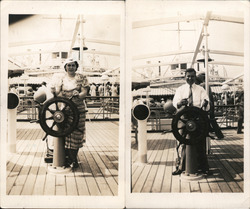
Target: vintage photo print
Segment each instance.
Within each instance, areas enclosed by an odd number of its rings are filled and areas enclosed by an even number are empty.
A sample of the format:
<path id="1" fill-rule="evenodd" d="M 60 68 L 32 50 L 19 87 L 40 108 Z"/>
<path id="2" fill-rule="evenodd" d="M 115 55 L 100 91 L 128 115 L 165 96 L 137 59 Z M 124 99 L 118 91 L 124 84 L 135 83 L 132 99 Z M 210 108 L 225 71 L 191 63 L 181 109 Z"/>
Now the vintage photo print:
<path id="1" fill-rule="evenodd" d="M 249 49 L 248 38 L 249 30 L 248 25 L 249 19 L 246 3 L 226 2 L 218 2 L 214 8 L 215 2 L 187 1 L 130 1 L 128 8 L 129 13 L 128 56 L 127 61 L 130 61 L 131 99 L 128 104 L 131 108 L 131 120 L 126 120 L 132 125 L 128 129 L 128 142 L 130 162 L 127 166 L 130 170 L 126 174 L 130 176 L 130 184 L 127 188 L 128 196 L 127 200 L 129 207 L 134 204 L 149 207 L 153 206 L 178 208 L 187 205 L 196 208 L 215 205 L 225 207 L 232 202 L 244 206 L 248 192 L 248 160 L 245 154 L 249 150 L 248 141 L 248 122 L 244 116 L 248 111 L 245 105 L 249 98 L 248 75 Z M 207 204 L 206 202 L 213 194 L 221 198 Z M 177 199 L 183 197 L 188 201 L 182 203 Z M 193 203 L 191 198 L 200 197 Z"/>
<path id="2" fill-rule="evenodd" d="M 1 14 L 1 27 L 3 31 L 1 35 L 1 84 L 1 164 L 1 207 L 66 207 L 71 208 L 82 207 L 120 207 L 124 205 L 123 184 L 123 157 L 119 157 L 123 147 L 124 138 L 121 126 L 124 122 L 121 116 L 124 84 L 121 78 L 123 74 L 123 28 L 123 2 L 45 2 L 3 2 Z"/>

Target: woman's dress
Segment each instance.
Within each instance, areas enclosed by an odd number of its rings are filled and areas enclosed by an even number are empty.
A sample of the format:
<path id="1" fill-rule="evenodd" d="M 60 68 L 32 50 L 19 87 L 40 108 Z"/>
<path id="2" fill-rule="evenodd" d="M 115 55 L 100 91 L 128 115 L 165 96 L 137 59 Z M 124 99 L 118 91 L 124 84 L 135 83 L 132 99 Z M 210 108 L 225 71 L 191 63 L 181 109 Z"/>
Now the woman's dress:
<path id="1" fill-rule="evenodd" d="M 83 99 L 78 99 L 80 98 L 73 96 L 72 100 L 76 105 L 78 109 L 79 113 L 79 122 L 77 128 L 69 135 L 65 137 L 65 148 L 70 149 L 77 149 L 81 148 L 86 140 L 86 131 L 85 127 L 86 113 L 85 105 L 83 101 Z M 67 98 L 71 98 L 73 94 L 73 91 L 76 90 L 80 91 L 81 88 L 87 88 L 89 84 L 87 78 L 81 74 L 77 73 L 76 73 L 75 77 L 71 78 L 66 75 L 62 76 L 56 80 L 56 88 L 61 88 L 62 96 L 63 97 Z M 69 117 L 68 120 L 72 120 L 73 117 Z"/>

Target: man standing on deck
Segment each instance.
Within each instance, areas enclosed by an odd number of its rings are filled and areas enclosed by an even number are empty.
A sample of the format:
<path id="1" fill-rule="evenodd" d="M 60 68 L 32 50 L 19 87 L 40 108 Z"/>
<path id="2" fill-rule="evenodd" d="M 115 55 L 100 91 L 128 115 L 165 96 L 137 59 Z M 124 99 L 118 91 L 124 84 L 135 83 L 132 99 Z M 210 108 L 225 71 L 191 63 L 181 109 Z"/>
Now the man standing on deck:
<path id="1" fill-rule="evenodd" d="M 204 107 L 206 111 L 208 111 L 210 107 L 209 102 L 209 98 L 205 90 L 200 86 L 195 84 L 196 76 L 196 71 L 192 68 L 190 68 L 185 71 L 185 76 L 186 84 L 183 85 L 178 88 L 177 89 L 175 95 L 173 99 L 173 106 L 178 109 L 177 110 L 177 111 L 183 106 L 189 105 L 187 106 L 194 106 L 199 108 Z M 204 174 L 208 174 L 209 169 L 208 162 L 206 154 L 206 137 L 200 139 L 200 143 L 199 144 L 193 146 L 196 146 L 198 161 L 198 166 Z M 185 169 L 185 150 L 186 146 L 183 144 L 179 144 L 177 147 L 177 160 L 176 171 L 173 172 L 172 175 L 178 175 L 182 173 Z M 179 148 L 181 148 L 181 157 L 179 157 Z"/>

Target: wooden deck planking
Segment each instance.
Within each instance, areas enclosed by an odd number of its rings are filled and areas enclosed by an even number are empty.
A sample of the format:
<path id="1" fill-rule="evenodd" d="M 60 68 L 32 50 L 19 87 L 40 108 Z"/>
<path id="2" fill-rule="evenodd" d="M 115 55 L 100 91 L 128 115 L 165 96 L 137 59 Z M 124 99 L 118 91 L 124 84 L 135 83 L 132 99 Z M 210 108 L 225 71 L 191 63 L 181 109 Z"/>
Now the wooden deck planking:
<path id="1" fill-rule="evenodd" d="M 237 167 L 239 166 L 232 160 L 234 159 L 230 159 L 230 157 L 228 154 L 223 156 L 227 156 L 228 161 L 222 160 L 221 161 L 221 162 L 223 166 L 227 171 L 229 174 L 231 178 L 231 179 L 235 180 L 235 181 L 241 189 L 242 192 L 243 190 L 243 174 L 242 176 L 243 170 Z M 224 157 L 221 155 L 222 153 L 220 150 L 219 152 L 218 157 L 220 158 Z M 236 188 L 237 190 L 237 185 Z"/>
<path id="2" fill-rule="evenodd" d="M 150 192 L 159 192 L 161 188 L 162 184 L 162 180 L 166 166 L 167 162 L 167 158 L 169 149 L 168 150 L 170 143 L 169 144 L 167 140 L 164 140 L 165 136 L 166 135 L 160 135 L 159 138 L 160 141 L 161 139 L 161 144 L 159 150 L 155 159 L 155 162 L 152 163 L 152 167 L 153 166 L 150 172 L 148 179 L 151 183 L 152 181 L 152 185 L 149 187 L 148 188 Z M 146 186 L 145 188 L 147 188 Z"/>
<path id="3" fill-rule="evenodd" d="M 224 179 L 221 173 L 222 172 L 215 162 L 217 161 L 216 157 L 215 156 L 211 156 L 210 159 L 209 164 L 211 168 L 217 168 L 212 170 L 213 172 L 213 176 L 209 176 L 208 179 L 211 179 L 209 178 L 214 177 L 222 193 L 230 193 L 231 191 L 230 187 L 229 186 L 225 180 Z"/>
<path id="4" fill-rule="evenodd" d="M 46 143 L 41 140 L 45 134 L 38 124 L 31 124 L 27 123 L 18 123 L 17 130 L 17 146 L 18 150 L 16 154 L 10 155 L 7 162 L 7 184 L 6 193 L 12 195 L 108 195 L 113 196 L 118 194 L 118 128 L 117 123 L 107 122 L 93 122 L 87 123 L 87 136 L 90 143 L 81 148 L 78 154 L 78 158 L 80 161 L 80 167 L 70 174 L 64 175 L 59 174 L 57 175 L 47 173 L 47 165 L 44 161 L 44 156 L 46 148 Z M 96 134 L 101 132 L 102 140 L 96 140 Z"/>
<path id="5" fill-rule="evenodd" d="M 39 166 L 43 156 L 43 152 L 38 151 L 38 149 L 41 145 L 42 143 L 41 141 L 43 140 L 36 140 L 36 141 L 35 145 L 34 143 L 31 152 L 32 152 L 36 153 L 33 159 L 30 156 L 32 156 L 33 155 L 29 155 L 30 158 L 30 161 L 27 160 L 26 163 L 26 165 L 29 170 L 27 170 L 27 177 L 21 195 L 32 195 L 33 190 L 33 186 L 30 186 L 35 184 L 36 179 L 39 168 Z M 39 132 L 38 133 L 39 135 Z M 30 165 L 32 166 L 29 166 Z"/>
<path id="6" fill-rule="evenodd" d="M 103 155 L 104 153 L 103 157 L 111 162 L 112 162 L 112 169 L 116 172 L 114 174 L 114 175 L 118 176 L 118 157 L 116 153 L 118 152 L 117 147 L 113 146 L 113 144 L 108 144 L 111 140 L 109 139 L 115 138 L 112 140 L 116 140 L 116 141 L 118 140 L 114 137 L 118 135 L 118 132 L 105 140 L 103 140 L 103 136 L 105 135 L 106 136 L 111 131 L 107 131 L 106 129 L 106 131 L 102 133 L 100 131 L 99 134 L 97 137 L 93 137 L 93 141 L 92 139 L 91 144 L 94 148 L 95 147 L 96 150 L 99 154 L 99 150 Z M 114 165 L 115 169 L 115 170 L 113 168 Z M 99 143 L 99 147 L 98 145 Z M 110 165 L 109 163 L 108 165 Z"/>
<path id="7" fill-rule="evenodd" d="M 112 192 L 112 194 L 117 195 L 118 191 L 115 189 L 114 185 L 116 185 L 118 181 L 117 176 L 118 178 L 118 171 L 117 169 L 112 162 L 106 156 L 111 154 L 106 152 L 108 151 L 106 150 L 111 150 L 112 152 L 113 147 L 114 146 L 109 145 L 108 141 L 109 142 L 111 137 L 109 135 L 110 131 L 105 130 L 101 129 L 101 130 L 95 133 L 95 135 L 94 140 L 91 141 L 92 155 L 92 156 L 95 161 L 99 166 L 100 171 L 105 178 L 108 183 L 109 186 L 110 184 L 110 189 Z M 108 192 L 109 194 L 109 188 L 105 188 Z M 97 146 L 98 141 L 99 142 L 99 146 Z M 114 150 L 113 150 L 114 153 L 116 151 Z M 109 132 L 107 133 L 103 133 L 105 132 Z M 112 129 L 114 129 L 113 126 Z M 114 160 L 117 161 L 117 159 Z"/>
<path id="8" fill-rule="evenodd" d="M 211 193 L 212 191 L 209 184 L 208 183 L 208 182 L 206 178 L 205 178 L 201 180 L 199 180 L 200 192 L 203 193 Z"/>
<path id="9" fill-rule="evenodd" d="M 145 179 L 147 178 L 147 174 L 150 168 L 150 165 L 147 164 L 143 165 L 138 165 L 137 163 L 135 168 L 134 166 L 135 172 L 133 176 L 133 177 L 135 180 L 136 181 L 132 181 L 132 185 L 136 187 L 134 188 L 137 188 L 137 191 L 138 192 L 140 192 L 143 186 L 141 182 L 144 182 L 144 178 Z M 154 140 L 152 140 L 152 145 L 151 143 L 148 147 L 149 150 L 147 154 L 147 159 L 149 163 L 153 157 L 154 158 L 155 151 L 154 153 L 153 150 L 155 150 L 155 146 L 157 146 L 157 142 Z M 141 186 L 138 186 L 140 187 L 135 186 L 136 184 Z"/>
<path id="10" fill-rule="evenodd" d="M 24 135 L 24 136 L 26 139 L 25 143 L 23 143 L 19 150 L 17 147 L 17 152 L 21 154 L 22 155 L 14 160 L 18 160 L 16 161 L 12 161 L 12 162 L 14 165 L 13 169 L 9 172 L 6 172 L 13 178 L 10 178 L 11 183 L 10 181 L 9 183 L 7 179 L 7 193 L 8 195 L 9 191 L 12 187 L 19 186 L 23 186 L 24 183 L 27 177 L 27 173 L 29 172 L 31 162 L 34 157 L 33 155 L 29 155 L 30 151 L 36 147 L 37 147 L 36 142 L 35 140 L 32 140 L 32 136 L 33 137 L 38 135 L 34 133 L 37 132 L 33 129 L 30 135 Z"/>
<path id="11" fill-rule="evenodd" d="M 67 174 L 65 177 L 66 181 L 66 195 L 69 196 L 76 196 L 78 195 L 78 191 L 75 178 L 74 175 L 74 173 L 69 173 L 71 174 Z"/>
<path id="12" fill-rule="evenodd" d="M 151 168 L 149 172 L 146 180 L 147 182 L 142 189 L 142 192 L 151 192 L 151 189 L 153 185 L 154 180 L 158 170 L 159 165 L 157 165 L 160 161 L 161 160 L 162 152 L 164 146 L 164 142 L 162 139 L 158 146 L 158 150 L 160 151 L 154 153 L 154 157 L 155 156 L 152 160 L 147 163 L 150 164 L 150 168 Z"/>
<path id="13" fill-rule="evenodd" d="M 163 182 L 162 187 L 160 191 L 163 192 L 171 192 L 172 177 L 172 173 L 174 164 L 174 150 L 170 148 L 175 145 L 175 141 L 173 140 L 168 140 L 168 144 L 169 144 L 168 150 L 167 163 L 165 171 L 163 178 Z M 165 136 L 167 137 L 165 138 L 170 138 L 167 136 L 171 134 L 169 134 Z"/>
<path id="14" fill-rule="evenodd" d="M 65 180 L 65 176 L 61 175 L 58 175 L 56 179 L 55 186 L 56 186 L 55 195 L 66 195 L 66 187 Z"/>
<path id="15" fill-rule="evenodd" d="M 134 176 L 133 181 L 132 183 L 134 184 L 138 178 L 143 168 L 143 166 L 138 166 L 138 160 L 137 151 L 138 147 L 137 144 L 134 144 L 132 150 L 132 155 L 133 153 L 132 158 L 134 163 L 132 165 L 132 175 Z M 150 157 L 153 149 L 152 146 L 157 143 L 156 142 L 155 140 L 150 140 L 149 142 L 148 140 L 147 147 L 148 151 L 147 156 L 147 160 Z"/>
<path id="16" fill-rule="evenodd" d="M 244 191 L 243 184 L 244 186 L 243 169 L 243 139 L 242 135 L 236 135 L 234 130 L 228 130 L 224 133 L 225 137 L 223 140 L 211 140 L 211 144 L 212 154 L 208 154 L 210 169 L 214 174 L 201 179 L 203 180 L 189 182 L 181 180 L 180 176 L 172 176 L 172 171 L 175 170 L 175 163 L 176 155 L 175 146 L 173 146 L 175 139 L 171 133 L 166 134 L 165 140 L 159 132 L 158 134 L 152 133 L 148 133 L 148 138 L 155 141 L 153 146 L 155 158 L 154 159 L 156 163 L 146 170 L 144 166 L 139 167 L 135 165 L 135 159 L 137 154 L 136 145 L 134 144 L 131 146 L 135 149 L 132 152 L 133 163 L 132 168 L 132 192 L 166 192 L 189 193 L 193 192 L 200 193 L 214 193 L 225 192 L 229 193 L 234 192 L 238 193 Z M 166 155 L 168 157 L 166 163 Z M 163 174 L 163 170 L 165 170 L 164 176 Z M 150 149 L 148 153 L 152 152 Z"/>
<path id="17" fill-rule="evenodd" d="M 152 188 L 152 192 L 160 192 L 162 188 L 163 183 L 161 179 L 165 178 L 164 177 L 165 171 L 166 170 L 168 166 L 169 168 L 168 161 L 169 151 L 169 149 L 170 145 L 172 144 L 167 141 L 169 140 L 165 140 L 164 146 L 162 151 L 162 155 L 160 160 L 159 162 L 159 166 L 157 174 L 156 174 L 154 182 Z"/>
<path id="18" fill-rule="evenodd" d="M 84 153 L 83 150 L 80 150 L 80 154 L 79 152 L 78 157 L 80 158 L 83 168 L 83 174 L 86 179 L 86 183 L 88 187 L 90 195 L 93 196 L 101 195 L 101 193 L 99 189 L 96 181 L 89 165 L 86 155 L 86 150 Z"/>

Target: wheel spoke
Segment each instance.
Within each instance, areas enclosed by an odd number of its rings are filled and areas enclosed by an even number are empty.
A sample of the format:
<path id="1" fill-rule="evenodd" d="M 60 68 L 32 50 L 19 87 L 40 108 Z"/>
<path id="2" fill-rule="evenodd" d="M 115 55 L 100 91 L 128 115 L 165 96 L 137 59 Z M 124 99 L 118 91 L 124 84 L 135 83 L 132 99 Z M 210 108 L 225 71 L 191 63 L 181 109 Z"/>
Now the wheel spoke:
<path id="1" fill-rule="evenodd" d="M 192 119 L 195 121 L 199 121 L 200 119 L 199 115 L 197 115 Z"/>
<path id="2" fill-rule="evenodd" d="M 183 131 L 182 136 L 184 138 L 186 138 L 187 134 L 187 132 L 185 131 Z"/>
<path id="3" fill-rule="evenodd" d="M 178 130 L 184 129 L 186 126 L 187 125 L 184 125 L 180 127 L 177 127 Z"/>
<path id="4" fill-rule="evenodd" d="M 53 118 L 53 116 L 49 117 L 44 120 L 52 120 Z"/>
<path id="5" fill-rule="evenodd" d="M 56 124 L 55 120 L 50 128 L 52 131 L 53 129 Z"/>
<path id="6" fill-rule="evenodd" d="M 49 108 L 46 109 L 53 115 L 56 111 Z"/>
<path id="7" fill-rule="evenodd" d="M 180 121 L 184 123 L 185 125 L 186 123 L 188 120 L 189 119 L 180 118 Z"/>
<path id="8" fill-rule="evenodd" d="M 64 113 L 65 113 L 65 109 L 70 105 L 66 104 L 65 105 L 62 109 L 61 111 Z"/>
<path id="9" fill-rule="evenodd" d="M 56 110 L 59 111 L 59 108 L 57 100 L 55 103 L 56 107 Z"/>

